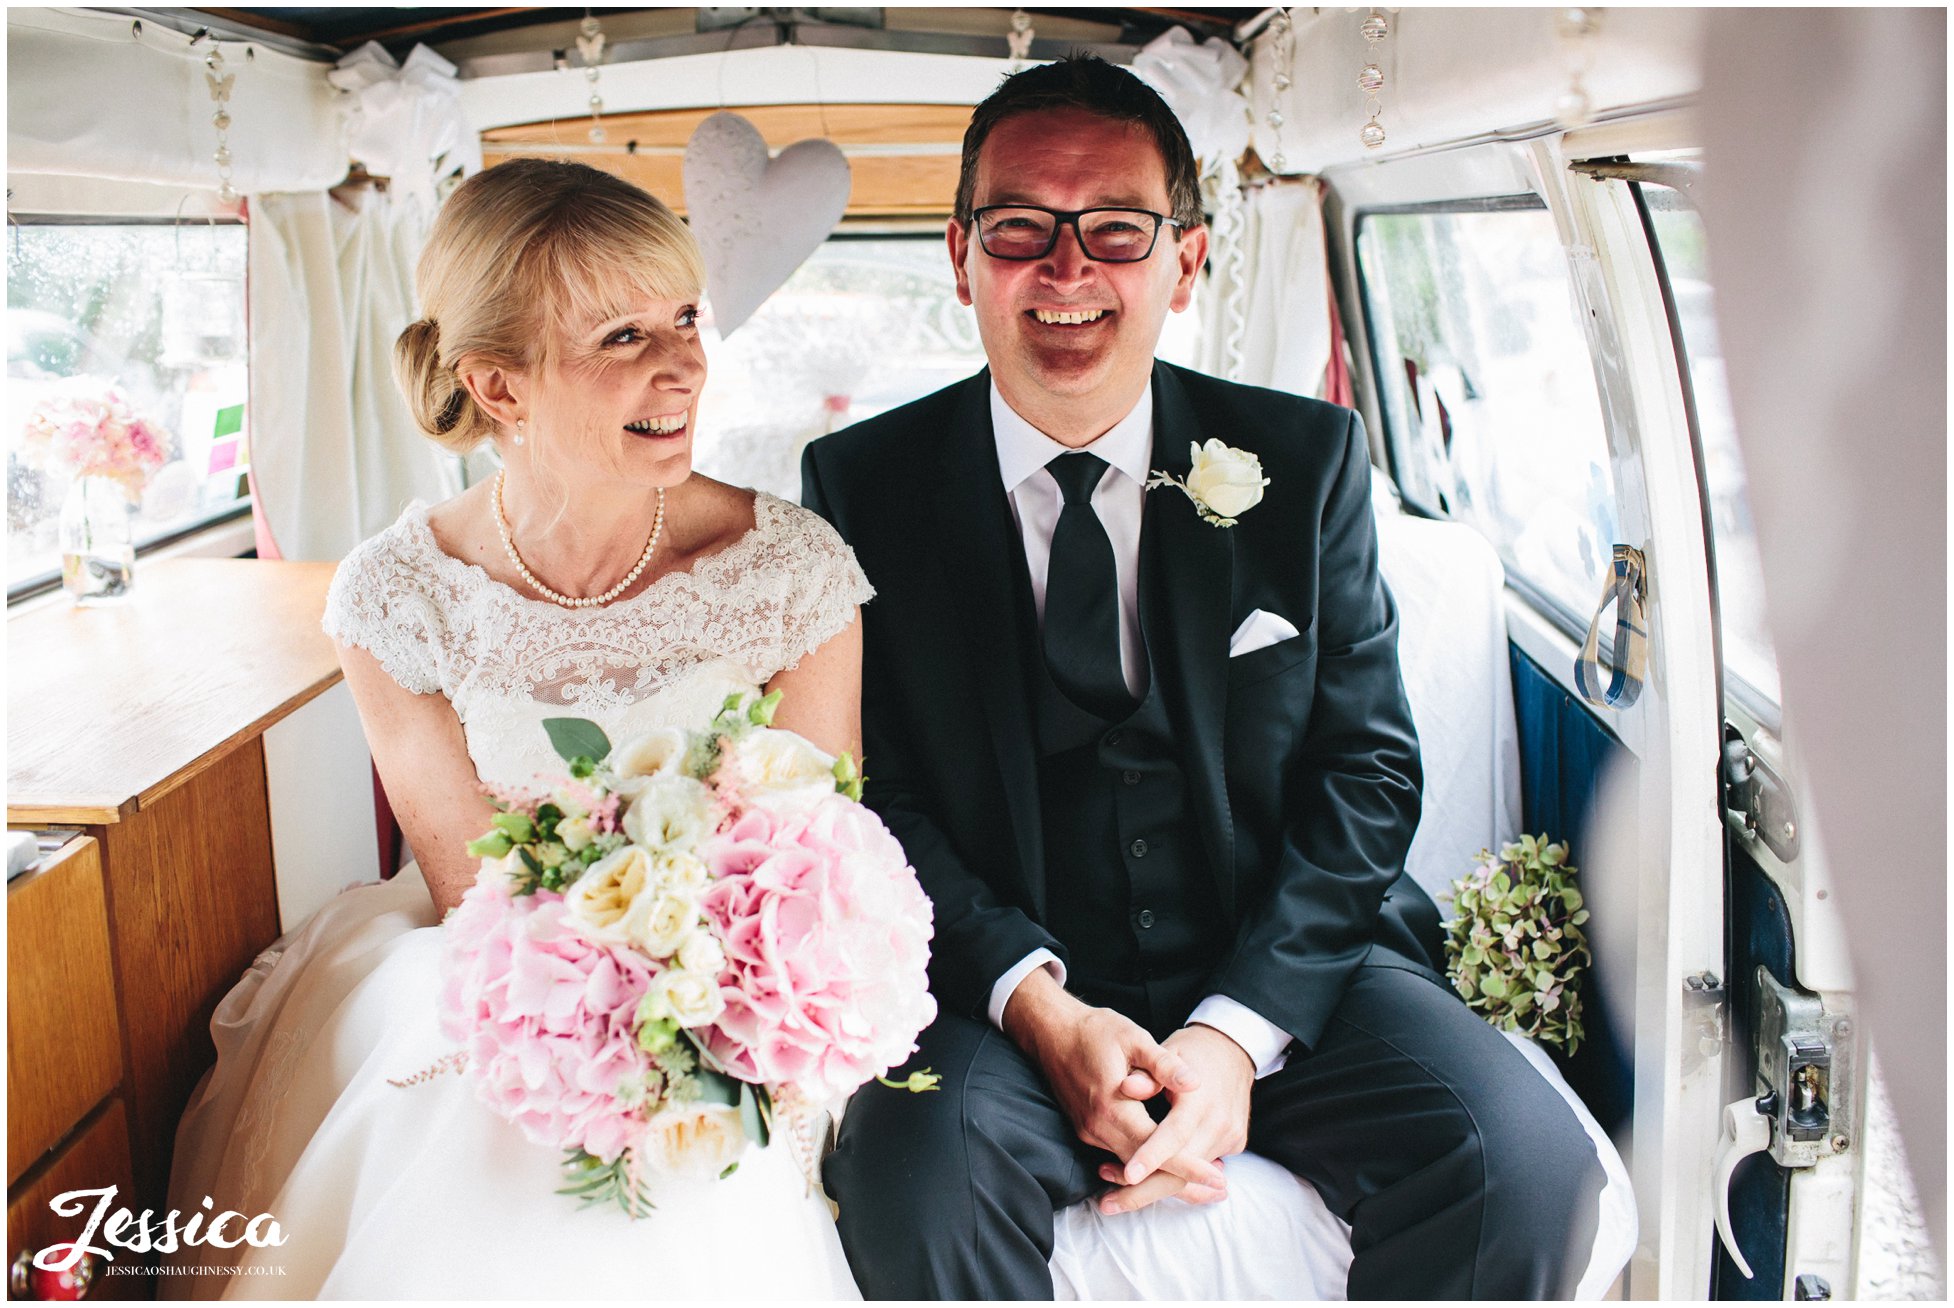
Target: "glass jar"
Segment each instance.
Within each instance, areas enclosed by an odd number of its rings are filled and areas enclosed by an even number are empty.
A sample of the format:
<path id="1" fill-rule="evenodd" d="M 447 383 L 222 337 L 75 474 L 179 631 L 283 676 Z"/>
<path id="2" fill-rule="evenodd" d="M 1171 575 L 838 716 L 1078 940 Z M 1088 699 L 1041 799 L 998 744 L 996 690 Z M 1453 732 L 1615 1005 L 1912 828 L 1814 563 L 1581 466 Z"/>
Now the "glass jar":
<path id="1" fill-rule="evenodd" d="M 59 532 L 64 587 L 77 604 L 90 605 L 118 601 L 132 590 L 134 553 L 130 519 L 131 504 L 122 483 L 106 476 L 77 476 L 70 486 L 60 517 Z"/>

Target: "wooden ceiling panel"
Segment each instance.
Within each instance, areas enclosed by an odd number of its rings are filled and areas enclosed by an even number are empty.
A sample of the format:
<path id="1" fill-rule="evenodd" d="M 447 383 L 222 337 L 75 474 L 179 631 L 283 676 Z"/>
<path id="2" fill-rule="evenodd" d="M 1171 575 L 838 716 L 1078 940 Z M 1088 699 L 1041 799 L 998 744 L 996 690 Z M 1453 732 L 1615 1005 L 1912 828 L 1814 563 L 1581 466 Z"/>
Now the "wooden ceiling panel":
<path id="1" fill-rule="evenodd" d="M 971 111 L 959 105 L 834 105 L 747 106 L 740 109 L 775 153 L 796 141 L 825 137 L 850 153 L 851 191 L 847 212 L 849 217 L 948 217 L 958 178 L 961 139 Z M 490 165 L 516 157 L 562 158 L 589 164 L 641 185 L 683 213 L 682 153 L 693 132 L 715 109 L 690 109 L 604 116 L 606 144 L 594 147 L 589 141 L 590 118 L 574 118 L 495 129 L 483 134 L 485 162 Z"/>

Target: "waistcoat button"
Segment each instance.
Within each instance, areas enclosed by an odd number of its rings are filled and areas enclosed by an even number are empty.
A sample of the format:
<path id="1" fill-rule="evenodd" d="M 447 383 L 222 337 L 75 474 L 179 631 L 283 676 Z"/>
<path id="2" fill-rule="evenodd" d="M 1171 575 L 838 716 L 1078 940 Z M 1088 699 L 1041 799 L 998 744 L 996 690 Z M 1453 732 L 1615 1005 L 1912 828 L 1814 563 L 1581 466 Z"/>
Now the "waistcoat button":
<path id="1" fill-rule="evenodd" d="M 1136 916 L 1135 920 L 1138 927 L 1145 929 L 1151 928 L 1157 920 L 1153 910 L 1141 910 Z"/>
<path id="2" fill-rule="evenodd" d="M 1132 786 L 1139 784 L 1141 777 L 1141 773 L 1136 770 L 1129 769 L 1122 772 L 1122 780 L 1125 785 Z"/>
<path id="3" fill-rule="evenodd" d="M 1129 847 L 1131 855 L 1135 858 L 1144 858 L 1148 852 L 1148 843 L 1143 839 L 1135 839 Z"/>

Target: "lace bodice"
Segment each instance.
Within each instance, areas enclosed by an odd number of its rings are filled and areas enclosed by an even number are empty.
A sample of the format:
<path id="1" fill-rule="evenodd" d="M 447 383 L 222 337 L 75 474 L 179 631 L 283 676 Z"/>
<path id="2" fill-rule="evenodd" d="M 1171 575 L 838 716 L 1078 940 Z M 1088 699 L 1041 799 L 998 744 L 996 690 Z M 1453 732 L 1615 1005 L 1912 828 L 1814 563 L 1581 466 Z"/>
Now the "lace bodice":
<path id="1" fill-rule="evenodd" d="M 660 726 L 701 727 L 731 692 L 757 688 L 839 632 L 873 591 L 840 535 L 815 514 L 771 495 L 757 494 L 754 527 L 732 544 L 682 572 L 668 573 L 631 598 L 580 611 L 529 598 L 441 550 L 428 524 L 426 505 L 415 500 L 394 525 L 357 547 L 340 565 L 329 592 L 323 626 L 333 638 L 369 650 L 399 685 L 416 694 L 445 694 L 460 719 L 477 775 L 491 786 L 528 788 L 538 775 L 561 770 L 540 723 L 550 716 L 579 716 L 598 722 L 615 741 Z"/>

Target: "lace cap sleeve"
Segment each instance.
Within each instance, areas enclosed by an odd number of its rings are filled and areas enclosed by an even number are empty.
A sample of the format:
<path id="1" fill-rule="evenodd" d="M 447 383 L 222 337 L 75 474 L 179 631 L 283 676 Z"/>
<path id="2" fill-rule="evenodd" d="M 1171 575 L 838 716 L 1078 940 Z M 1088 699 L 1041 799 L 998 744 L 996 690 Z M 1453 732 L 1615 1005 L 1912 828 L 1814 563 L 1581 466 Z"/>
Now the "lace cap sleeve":
<path id="1" fill-rule="evenodd" d="M 854 609 L 876 594 L 849 547 L 836 530 L 816 513 L 784 501 L 775 501 L 782 518 L 781 537 L 796 578 L 794 592 L 784 611 L 779 655 L 781 671 L 794 669 L 802 658 L 843 630 L 854 617 Z"/>
<path id="2" fill-rule="evenodd" d="M 321 626 L 328 635 L 341 642 L 368 650 L 399 685 L 417 695 L 444 691 L 440 670 L 444 622 L 432 591 L 435 583 L 428 569 L 415 562 L 410 520 L 421 507 L 413 504 L 394 526 L 358 546 L 340 563 L 329 589 Z"/>

